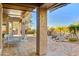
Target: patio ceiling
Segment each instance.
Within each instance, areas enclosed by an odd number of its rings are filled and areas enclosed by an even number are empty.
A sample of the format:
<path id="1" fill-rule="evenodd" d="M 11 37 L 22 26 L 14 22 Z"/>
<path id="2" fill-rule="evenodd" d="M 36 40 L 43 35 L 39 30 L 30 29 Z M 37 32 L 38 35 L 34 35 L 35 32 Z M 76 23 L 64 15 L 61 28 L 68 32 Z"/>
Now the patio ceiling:
<path id="1" fill-rule="evenodd" d="M 36 5 L 38 4 L 31 4 L 25 3 L 27 4 L 19 3 L 5 3 L 1 4 L 3 5 L 3 10 L 4 14 L 6 14 L 11 17 L 17 17 L 21 18 L 22 15 L 26 12 L 31 12 L 37 7 L 41 5 L 42 4 Z"/>
<path id="2" fill-rule="evenodd" d="M 24 11 L 18 10 L 9 9 L 5 9 L 4 8 L 3 13 L 6 14 L 11 17 L 21 17 L 21 15 L 23 12 Z"/>
<path id="3" fill-rule="evenodd" d="M 3 10 L 4 14 L 6 14 L 11 17 L 16 17 L 21 18 L 24 13 L 27 12 L 31 12 L 35 10 L 35 8 L 39 7 L 42 8 L 46 8 L 48 10 L 52 11 L 64 6 L 68 4 L 66 3 L 4 3 L 2 4 L 3 6 Z"/>

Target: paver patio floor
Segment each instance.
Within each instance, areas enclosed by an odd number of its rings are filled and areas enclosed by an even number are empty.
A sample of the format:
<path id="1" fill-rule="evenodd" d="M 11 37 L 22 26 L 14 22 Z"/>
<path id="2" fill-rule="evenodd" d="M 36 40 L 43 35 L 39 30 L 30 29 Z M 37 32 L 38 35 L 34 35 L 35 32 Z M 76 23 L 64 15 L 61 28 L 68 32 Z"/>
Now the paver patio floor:
<path id="1" fill-rule="evenodd" d="M 48 37 L 48 43 L 47 50 L 47 54 L 45 55 L 50 56 L 79 56 L 79 43 L 75 43 L 63 42 L 57 42 L 52 40 L 51 37 Z M 36 41 L 35 37 L 28 37 L 27 40 L 23 40 L 16 45 L 12 46 L 14 45 L 8 45 L 6 44 L 3 50 L 3 54 L 1 55 L 8 56 L 17 56 L 15 55 L 20 56 L 31 56 L 35 55 L 36 51 Z"/>

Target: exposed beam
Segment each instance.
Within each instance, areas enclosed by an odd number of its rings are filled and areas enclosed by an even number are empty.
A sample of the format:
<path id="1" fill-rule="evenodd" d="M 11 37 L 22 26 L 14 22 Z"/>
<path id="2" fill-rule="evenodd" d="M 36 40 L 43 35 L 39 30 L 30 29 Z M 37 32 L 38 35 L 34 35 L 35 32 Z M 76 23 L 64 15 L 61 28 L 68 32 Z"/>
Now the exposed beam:
<path id="1" fill-rule="evenodd" d="M 40 6 L 42 8 L 47 8 L 45 9 L 50 10 L 50 12 L 62 7 L 67 5 L 71 3 L 45 3 Z"/>
<path id="2" fill-rule="evenodd" d="M 25 11 L 31 11 L 35 8 L 32 8 L 24 6 L 17 4 L 16 6 L 16 4 L 4 3 L 2 4 L 4 9 L 12 9 Z"/>
<path id="3" fill-rule="evenodd" d="M 32 8 L 34 8 L 39 7 L 45 3 L 11 3 L 9 4 L 21 6 Z"/>
<path id="4" fill-rule="evenodd" d="M 22 19 L 21 18 L 13 17 L 9 17 L 9 22 L 10 20 L 13 21 L 21 21 Z"/>
<path id="5" fill-rule="evenodd" d="M 62 3 L 58 3 L 49 7 L 49 10 L 52 9 Z"/>
<path id="6" fill-rule="evenodd" d="M 50 7 L 55 5 L 59 3 L 45 3 L 43 4 L 39 7 L 49 9 Z"/>
<path id="7" fill-rule="evenodd" d="M 71 3 L 59 3 L 55 5 L 50 7 L 49 9 L 50 11 L 51 12 L 57 9 L 67 5 Z"/>

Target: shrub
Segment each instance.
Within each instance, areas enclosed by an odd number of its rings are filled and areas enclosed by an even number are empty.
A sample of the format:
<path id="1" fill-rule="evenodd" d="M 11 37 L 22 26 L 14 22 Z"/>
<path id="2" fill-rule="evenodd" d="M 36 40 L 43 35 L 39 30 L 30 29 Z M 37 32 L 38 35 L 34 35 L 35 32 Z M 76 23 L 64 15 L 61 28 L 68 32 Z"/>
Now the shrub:
<path id="1" fill-rule="evenodd" d="M 35 30 L 26 30 L 25 33 L 28 34 L 34 34 L 35 32 Z"/>
<path id="2" fill-rule="evenodd" d="M 75 42 L 79 40 L 75 38 L 69 38 L 69 42 Z"/>

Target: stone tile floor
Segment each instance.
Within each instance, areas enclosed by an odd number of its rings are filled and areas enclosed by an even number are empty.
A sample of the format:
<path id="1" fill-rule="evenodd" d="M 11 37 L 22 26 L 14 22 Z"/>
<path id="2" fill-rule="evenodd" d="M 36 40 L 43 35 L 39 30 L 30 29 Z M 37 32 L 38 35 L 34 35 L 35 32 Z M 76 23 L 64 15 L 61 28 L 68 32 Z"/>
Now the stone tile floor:
<path id="1" fill-rule="evenodd" d="M 36 48 L 35 50 L 36 46 L 36 41 L 35 37 L 28 37 L 27 40 L 23 40 L 16 45 L 12 45 L 6 44 L 4 45 L 3 54 L 1 55 L 6 56 L 35 56 L 35 54 Z M 47 54 L 44 56 L 79 56 L 79 43 L 75 43 L 63 42 L 57 42 L 52 40 L 51 37 L 48 37 L 48 43 L 47 50 Z"/>

